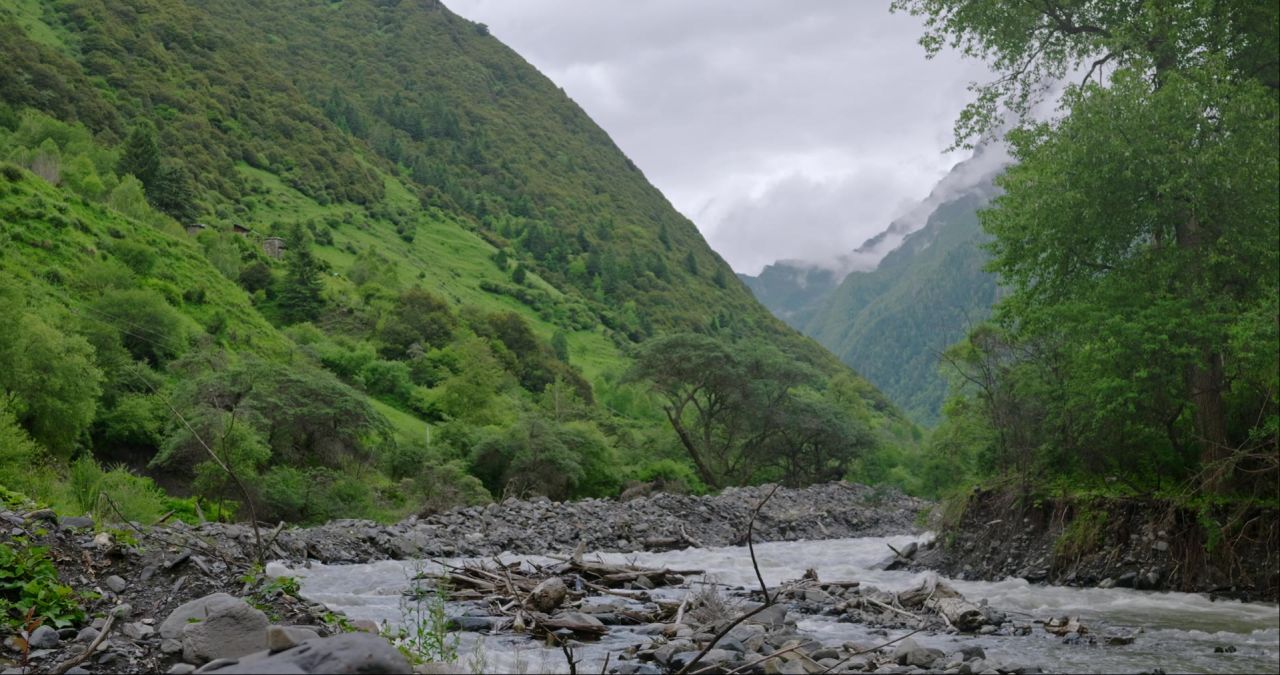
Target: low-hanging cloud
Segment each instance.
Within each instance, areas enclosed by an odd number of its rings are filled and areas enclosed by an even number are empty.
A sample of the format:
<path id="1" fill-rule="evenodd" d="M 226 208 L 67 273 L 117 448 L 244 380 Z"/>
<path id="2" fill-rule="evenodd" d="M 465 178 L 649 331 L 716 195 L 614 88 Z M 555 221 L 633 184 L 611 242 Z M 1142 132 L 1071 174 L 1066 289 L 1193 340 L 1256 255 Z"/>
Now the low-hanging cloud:
<path id="1" fill-rule="evenodd" d="M 905 204 L 925 198 L 933 186 L 963 155 L 947 154 L 954 119 L 969 97 L 967 83 L 989 77 L 984 65 L 945 54 L 929 62 L 916 42 L 923 29 L 916 18 L 888 12 L 888 1 L 813 0 L 801 3 L 766 0 L 520 0 L 446 0 L 451 8 L 470 19 L 487 23 L 493 32 L 566 90 L 610 135 L 678 209 L 691 218 L 712 244 L 737 270 L 752 273 L 773 260 L 850 250 L 886 226 Z"/>

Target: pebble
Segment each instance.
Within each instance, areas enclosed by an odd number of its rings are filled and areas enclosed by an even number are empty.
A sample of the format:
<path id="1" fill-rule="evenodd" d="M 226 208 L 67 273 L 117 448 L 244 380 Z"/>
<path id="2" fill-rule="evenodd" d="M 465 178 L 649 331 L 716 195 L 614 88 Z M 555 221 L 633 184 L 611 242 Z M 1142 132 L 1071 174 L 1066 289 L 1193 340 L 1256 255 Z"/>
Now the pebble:
<path id="1" fill-rule="evenodd" d="M 127 587 L 127 582 L 122 578 L 116 575 L 112 575 L 103 579 L 103 583 L 113 592 L 118 594 L 124 591 Z"/>

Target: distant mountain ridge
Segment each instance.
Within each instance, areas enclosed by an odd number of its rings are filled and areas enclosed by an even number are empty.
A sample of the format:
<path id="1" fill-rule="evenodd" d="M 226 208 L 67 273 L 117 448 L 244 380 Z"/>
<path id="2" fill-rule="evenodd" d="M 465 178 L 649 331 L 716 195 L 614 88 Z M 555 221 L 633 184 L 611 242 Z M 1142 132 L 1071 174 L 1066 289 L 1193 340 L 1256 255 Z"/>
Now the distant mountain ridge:
<path id="1" fill-rule="evenodd" d="M 930 424 L 936 420 L 947 388 L 937 369 L 937 356 L 943 349 L 962 338 L 970 326 L 986 317 L 997 296 L 995 278 L 983 270 L 987 256 L 980 246 L 986 239 L 977 221 L 977 212 L 999 193 L 993 180 L 1010 161 L 1004 147 L 983 145 L 970 158 L 956 165 L 921 203 L 853 251 L 838 258 L 835 266 L 787 260 L 767 266 L 758 276 L 738 275 L 777 317 L 815 339 L 871 381 L 918 422 Z"/>

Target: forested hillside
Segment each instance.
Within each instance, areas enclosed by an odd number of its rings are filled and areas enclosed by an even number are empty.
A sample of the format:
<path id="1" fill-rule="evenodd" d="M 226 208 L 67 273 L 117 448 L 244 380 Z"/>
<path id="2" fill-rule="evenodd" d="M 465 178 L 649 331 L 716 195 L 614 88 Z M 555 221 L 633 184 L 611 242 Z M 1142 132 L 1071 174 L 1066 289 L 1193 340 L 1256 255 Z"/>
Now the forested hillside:
<path id="1" fill-rule="evenodd" d="M 763 310 L 723 262 L 596 125 L 553 84 L 486 32 L 434 2 L 328 1 L 24 0 L 0 8 L 0 227 L 5 322 L 0 338 L 0 485 L 60 508 L 145 519 L 171 510 L 311 522 L 344 515 L 384 518 L 511 494 L 545 494 L 557 498 L 615 494 L 629 480 L 657 480 L 695 490 L 766 480 L 800 483 L 855 474 L 914 444 L 912 428 L 873 387 Z M 719 397 L 715 415 L 687 405 L 698 396 Z M 707 368 L 690 372 L 675 355 L 702 360 Z M 803 438 L 781 421 L 803 417 Z"/>

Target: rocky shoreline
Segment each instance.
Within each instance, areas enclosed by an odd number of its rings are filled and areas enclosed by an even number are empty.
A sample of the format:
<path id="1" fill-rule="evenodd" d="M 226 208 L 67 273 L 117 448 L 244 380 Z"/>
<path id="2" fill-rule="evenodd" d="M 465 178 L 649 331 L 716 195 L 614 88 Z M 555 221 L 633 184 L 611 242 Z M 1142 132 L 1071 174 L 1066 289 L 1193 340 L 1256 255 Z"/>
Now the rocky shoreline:
<path id="1" fill-rule="evenodd" d="M 1167 500 L 1105 497 L 1030 499 L 1005 490 L 974 491 L 957 522 L 938 527 L 944 533 L 903 567 L 935 570 L 952 578 L 995 581 L 1011 577 L 1055 585 L 1206 593 L 1212 597 L 1253 601 L 1280 602 L 1280 512 L 1262 507 L 1196 512 Z M 1213 542 L 1210 527 L 1221 532 Z"/>

